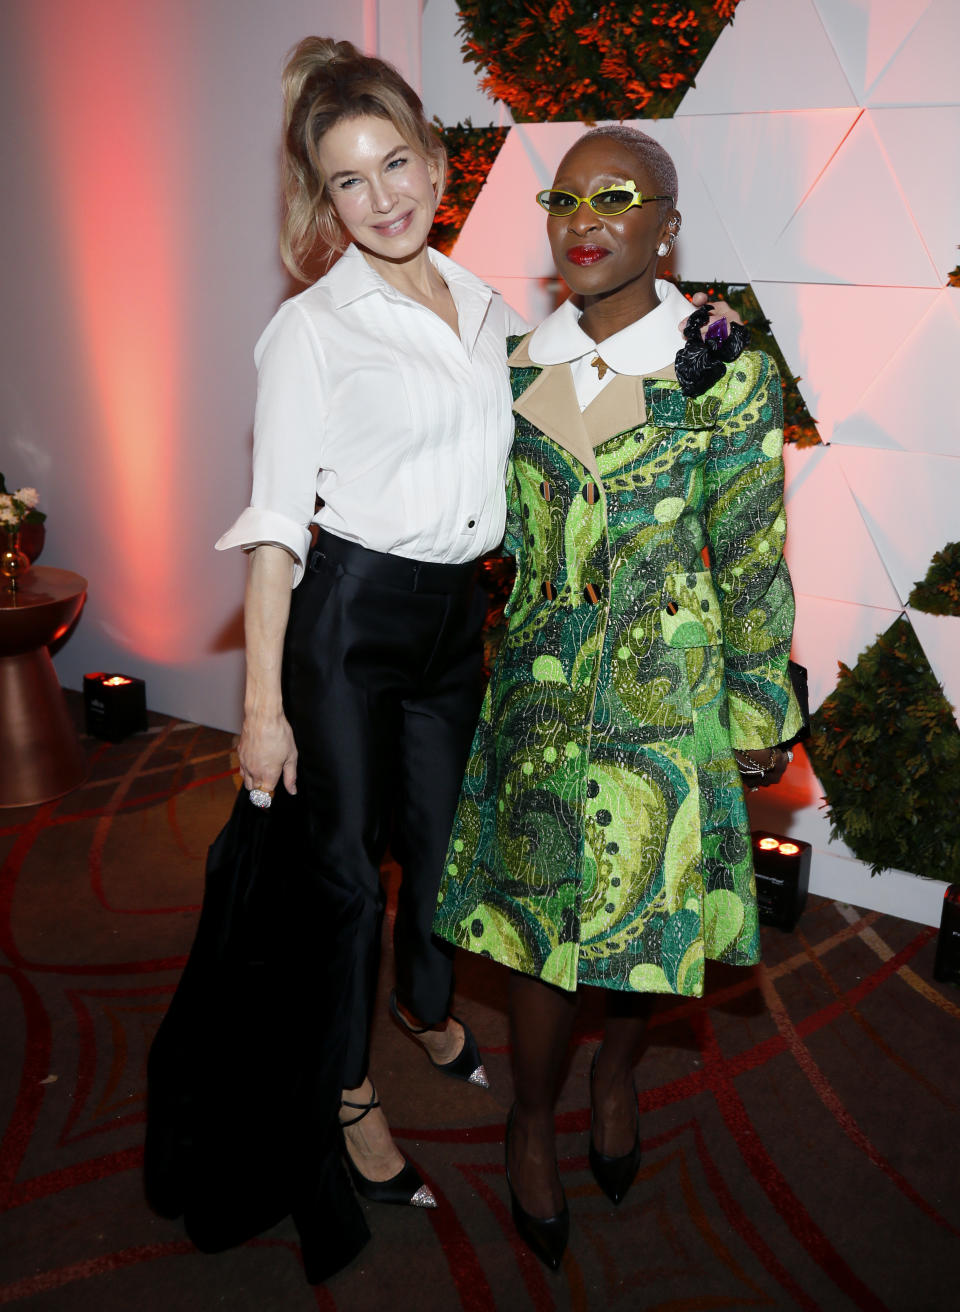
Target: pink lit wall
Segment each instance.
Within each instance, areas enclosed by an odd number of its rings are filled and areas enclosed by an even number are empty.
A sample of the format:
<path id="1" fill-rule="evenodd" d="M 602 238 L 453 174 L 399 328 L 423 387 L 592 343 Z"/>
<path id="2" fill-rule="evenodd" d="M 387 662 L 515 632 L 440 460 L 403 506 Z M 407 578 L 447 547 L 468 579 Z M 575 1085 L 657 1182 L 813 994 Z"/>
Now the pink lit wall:
<path id="1" fill-rule="evenodd" d="M 0 318 L 0 467 L 13 485 L 35 484 L 48 514 L 48 537 L 41 563 L 73 569 L 89 578 L 88 605 L 75 632 L 56 657 L 61 681 L 76 689 L 86 669 L 115 669 L 146 677 L 151 708 L 211 725 L 237 728 L 241 693 L 240 618 L 245 562 L 239 553 L 215 554 L 211 544 L 248 500 L 254 341 L 290 286 L 277 256 L 279 75 L 284 53 L 301 36 L 314 32 L 348 38 L 373 50 L 384 45 L 414 80 L 419 78 L 420 1 L 258 0 L 7 0 L 0 8 L 0 176 L 3 180 L 2 314 Z"/>

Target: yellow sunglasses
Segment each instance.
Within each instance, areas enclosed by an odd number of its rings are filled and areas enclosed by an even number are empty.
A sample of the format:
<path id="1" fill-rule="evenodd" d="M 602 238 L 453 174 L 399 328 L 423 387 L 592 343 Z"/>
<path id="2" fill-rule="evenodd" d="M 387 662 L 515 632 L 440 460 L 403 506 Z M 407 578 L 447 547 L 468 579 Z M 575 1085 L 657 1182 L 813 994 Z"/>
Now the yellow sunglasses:
<path id="1" fill-rule="evenodd" d="M 540 191 L 536 196 L 536 201 L 546 212 L 554 217 L 572 216 L 584 202 L 597 214 L 603 216 L 617 216 L 635 206 L 639 208 L 648 201 L 661 200 L 673 200 L 673 196 L 644 196 L 637 190 L 634 180 L 621 184 L 605 187 L 588 197 L 582 197 L 567 191 L 553 188 Z"/>

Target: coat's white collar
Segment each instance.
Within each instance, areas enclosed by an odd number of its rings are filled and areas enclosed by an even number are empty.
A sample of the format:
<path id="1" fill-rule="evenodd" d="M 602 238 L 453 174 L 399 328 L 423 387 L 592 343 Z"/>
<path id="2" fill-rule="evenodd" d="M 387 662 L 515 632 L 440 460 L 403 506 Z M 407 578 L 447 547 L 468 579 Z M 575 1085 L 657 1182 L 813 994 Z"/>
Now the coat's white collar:
<path id="1" fill-rule="evenodd" d="M 572 362 L 591 352 L 599 352 L 602 358 L 616 373 L 637 376 L 648 375 L 672 363 L 676 352 L 685 344 L 677 325 L 693 311 L 691 305 L 672 283 L 657 279 L 655 288 L 660 304 L 642 318 L 603 341 L 599 347 L 580 327 L 580 310 L 572 299 L 565 302 L 534 330 L 527 342 L 527 351 L 531 361 L 542 366 Z"/>

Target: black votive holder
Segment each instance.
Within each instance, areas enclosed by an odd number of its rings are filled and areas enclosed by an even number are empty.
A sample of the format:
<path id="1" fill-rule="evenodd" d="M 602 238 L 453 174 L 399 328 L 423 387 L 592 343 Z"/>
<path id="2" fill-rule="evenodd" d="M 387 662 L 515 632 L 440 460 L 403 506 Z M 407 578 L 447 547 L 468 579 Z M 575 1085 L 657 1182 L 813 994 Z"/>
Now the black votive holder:
<path id="1" fill-rule="evenodd" d="M 759 918 L 762 924 L 790 932 L 794 929 L 806 904 L 812 850 L 811 845 L 803 841 L 762 831 L 754 831 L 752 835 Z"/>
<path id="2" fill-rule="evenodd" d="M 935 980 L 960 985 L 960 885 L 952 884 L 945 890 L 933 972 Z"/>
<path id="3" fill-rule="evenodd" d="M 102 672 L 84 674 L 83 684 L 86 733 L 113 742 L 118 742 L 130 735 L 147 730 L 145 681 L 131 676 Z"/>

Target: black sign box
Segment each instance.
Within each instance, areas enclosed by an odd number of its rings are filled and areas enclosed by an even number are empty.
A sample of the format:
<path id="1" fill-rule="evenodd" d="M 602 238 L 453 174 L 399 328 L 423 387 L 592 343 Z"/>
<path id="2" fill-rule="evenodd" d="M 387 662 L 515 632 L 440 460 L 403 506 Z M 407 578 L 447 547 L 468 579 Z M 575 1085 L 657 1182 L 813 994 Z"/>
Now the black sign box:
<path id="1" fill-rule="evenodd" d="M 123 675 L 97 672 L 84 675 L 85 726 L 88 734 L 117 743 L 130 734 L 146 731 L 147 723 L 145 684 L 143 680 Z"/>
<path id="2" fill-rule="evenodd" d="M 945 891 L 933 973 L 936 980 L 960 985 L 960 886 L 952 884 Z"/>
<path id="3" fill-rule="evenodd" d="M 761 923 L 787 931 L 793 931 L 806 903 L 812 850 L 810 844 L 784 836 L 755 831 L 752 835 L 759 918 Z"/>

